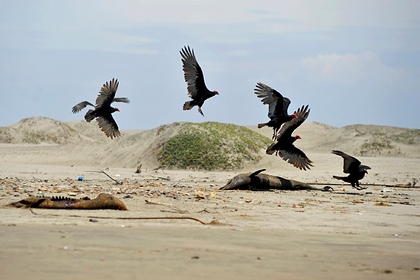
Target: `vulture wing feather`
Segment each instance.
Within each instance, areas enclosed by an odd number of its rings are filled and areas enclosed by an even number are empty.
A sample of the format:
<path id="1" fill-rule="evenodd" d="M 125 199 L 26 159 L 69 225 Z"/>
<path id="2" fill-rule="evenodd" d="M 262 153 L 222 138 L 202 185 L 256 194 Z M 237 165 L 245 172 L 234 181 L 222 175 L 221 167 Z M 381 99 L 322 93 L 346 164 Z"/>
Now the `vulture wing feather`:
<path id="1" fill-rule="evenodd" d="M 118 129 L 118 126 L 111 114 L 105 114 L 105 115 L 98 117 L 97 120 L 98 124 L 101 129 L 106 135 L 112 139 L 117 137 L 121 136 L 121 134 Z"/>
<path id="2" fill-rule="evenodd" d="M 261 98 L 261 102 L 264 104 L 268 104 L 269 106 L 268 117 L 271 119 L 281 116 L 278 114 L 282 114 L 283 110 L 283 97 L 281 94 L 270 87 L 262 83 L 258 82 L 254 91 L 257 96 L 257 97 Z"/>
<path id="3" fill-rule="evenodd" d="M 113 78 L 109 83 L 107 82 L 103 85 L 96 100 L 96 108 L 109 107 L 111 106 L 111 104 L 114 100 L 115 95 L 118 88 L 119 83 L 118 80 Z"/>
<path id="4" fill-rule="evenodd" d="M 129 99 L 124 97 L 119 97 L 121 98 L 114 98 L 112 102 L 119 102 L 126 103 L 130 103 L 130 100 Z"/>
<path id="5" fill-rule="evenodd" d="M 344 159 L 343 170 L 344 173 L 357 173 L 358 171 L 359 166 L 361 163 L 359 160 L 343 152 L 337 150 L 333 150 L 332 153 L 340 156 Z"/>
<path id="6" fill-rule="evenodd" d="M 310 111 L 310 109 L 308 109 L 308 105 L 304 106 L 303 106 L 296 111 L 296 117 L 289 121 L 285 123 L 284 123 L 279 132 L 277 139 L 279 139 L 282 137 L 287 136 L 285 137 L 291 136 L 292 132 L 298 127 L 306 120 L 309 115 Z"/>
<path id="7" fill-rule="evenodd" d="M 197 61 L 193 50 L 189 46 L 183 48 L 180 52 L 182 58 L 184 75 L 185 81 L 187 84 L 188 96 L 193 99 L 200 99 L 204 93 L 208 91 L 204 81 L 204 76 L 201 68 Z"/>
<path id="8" fill-rule="evenodd" d="M 78 105 L 73 106 L 72 111 L 72 113 L 77 113 L 79 112 L 87 106 L 89 105 L 90 106 L 95 107 L 94 105 L 87 101 L 84 101 L 77 104 Z"/>
<path id="9" fill-rule="evenodd" d="M 281 157 L 287 162 L 291 164 L 295 167 L 301 170 L 306 170 L 311 168 L 309 167 L 313 167 L 312 162 L 306 155 L 304 152 L 297 148 L 293 145 L 286 150 L 279 150 L 277 154 L 277 155 Z"/>

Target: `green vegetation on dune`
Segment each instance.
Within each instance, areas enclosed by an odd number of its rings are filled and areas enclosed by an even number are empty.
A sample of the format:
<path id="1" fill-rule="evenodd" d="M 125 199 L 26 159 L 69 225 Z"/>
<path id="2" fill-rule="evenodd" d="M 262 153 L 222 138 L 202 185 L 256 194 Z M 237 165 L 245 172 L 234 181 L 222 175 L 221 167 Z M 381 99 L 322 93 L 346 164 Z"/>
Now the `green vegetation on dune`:
<path id="1" fill-rule="evenodd" d="M 265 148 L 271 144 L 271 140 L 247 128 L 231 124 L 227 124 L 215 122 L 195 123 L 190 123 L 180 123 L 181 127 L 178 134 L 168 139 L 163 145 L 157 156 L 160 163 L 168 168 L 192 169 L 211 170 L 230 170 L 240 168 L 247 162 L 255 162 L 259 161 L 261 157 L 259 154 L 260 150 Z"/>
<path id="2" fill-rule="evenodd" d="M 393 141 L 409 145 L 419 145 L 420 143 L 420 130 L 418 129 L 409 129 L 405 131 L 400 133 L 391 135 L 390 138 Z"/>
<path id="3" fill-rule="evenodd" d="M 400 149 L 395 147 L 396 146 L 392 145 L 390 140 L 383 138 L 379 138 L 363 143 L 360 149 L 360 154 L 363 156 L 380 156 L 389 155 L 398 156 L 402 155 L 402 153 Z"/>
<path id="4" fill-rule="evenodd" d="M 379 127 L 369 133 L 374 136 L 362 145 L 360 150 L 360 154 L 364 156 L 404 156 L 400 148 L 396 147 L 394 143 L 398 143 L 406 145 L 420 145 L 420 130 L 416 129 L 398 129 L 402 132 L 391 132 L 381 131 L 381 127 Z"/>
<path id="5" fill-rule="evenodd" d="M 0 127 L 0 143 L 11 143 L 13 139 L 12 135 L 11 134 L 10 129 L 5 127 Z"/>

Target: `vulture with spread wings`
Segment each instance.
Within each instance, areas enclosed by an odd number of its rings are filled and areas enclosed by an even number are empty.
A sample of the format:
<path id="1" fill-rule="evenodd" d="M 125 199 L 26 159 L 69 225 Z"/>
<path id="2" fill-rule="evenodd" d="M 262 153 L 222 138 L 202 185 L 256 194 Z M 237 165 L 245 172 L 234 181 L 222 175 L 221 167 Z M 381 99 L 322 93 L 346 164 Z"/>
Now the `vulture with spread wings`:
<path id="1" fill-rule="evenodd" d="M 367 170 L 372 168 L 369 168 L 371 167 L 365 165 L 361 165 L 361 162 L 357 159 L 343 152 L 337 150 L 333 150 L 332 152 L 333 154 L 341 156 L 344 160 L 343 171 L 345 173 L 349 173 L 350 175 L 346 177 L 333 176 L 333 178 L 342 180 L 345 182 L 351 183 L 352 187 L 358 189 L 356 190 L 360 190 L 364 188 L 359 186 L 359 180 L 363 179 L 366 173 L 367 174 L 368 174 Z"/>
<path id="2" fill-rule="evenodd" d="M 310 168 L 312 166 L 312 161 L 307 157 L 305 153 L 292 144 L 298 139 L 302 139 L 299 135 L 291 136 L 292 132 L 304 122 L 307 118 L 309 114 L 310 110 L 307 105 L 299 108 L 295 114 L 297 117 L 285 123 L 284 123 L 278 134 L 277 138 L 277 142 L 273 143 L 267 148 L 266 153 L 270 155 L 274 153 L 274 152 L 283 159 L 297 168 L 305 170 Z"/>
<path id="3" fill-rule="evenodd" d="M 80 111 L 89 105 L 95 108 L 94 110 L 90 109 L 85 115 L 85 120 L 89 122 L 96 118 L 98 124 L 101 129 L 106 135 L 112 139 L 121 136 L 120 132 L 117 124 L 111 114 L 117 111 L 120 112 L 118 108 L 111 107 L 111 103 L 118 102 L 129 103 L 129 99 L 125 98 L 115 98 L 115 95 L 118 88 L 119 83 L 117 79 L 112 79 L 109 83 L 107 82 L 103 85 L 96 100 L 96 106 L 87 101 L 83 101 L 76 105 L 72 108 L 72 112 L 76 113 Z"/>
<path id="4" fill-rule="evenodd" d="M 296 118 L 296 114 L 289 115 L 287 111 L 289 106 L 291 102 L 289 98 L 283 96 L 279 92 L 272 88 L 262 83 L 258 82 L 254 91 L 257 97 L 261 98 L 261 102 L 264 104 L 268 104 L 268 116 L 270 119 L 270 121 L 266 123 L 262 123 L 258 124 L 258 128 L 261 128 L 265 126 L 273 127 L 273 139 L 276 139 L 279 131 L 282 124 Z"/>
<path id="5" fill-rule="evenodd" d="M 188 96 L 193 100 L 185 102 L 183 106 L 183 110 L 191 110 L 194 106 L 198 106 L 198 111 L 203 117 L 204 115 L 201 109 L 205 100 L 214 96 L 214 95 L 219 94 L 216 90 L 212 91 L 208 90 L 205 84 L 204 77 L 202 70 L 196 59 L 195 55 L 193 50 L 189 46 L 183 48 L 180 52 L 182 59 L 185 82 L 187 83 Z"/>

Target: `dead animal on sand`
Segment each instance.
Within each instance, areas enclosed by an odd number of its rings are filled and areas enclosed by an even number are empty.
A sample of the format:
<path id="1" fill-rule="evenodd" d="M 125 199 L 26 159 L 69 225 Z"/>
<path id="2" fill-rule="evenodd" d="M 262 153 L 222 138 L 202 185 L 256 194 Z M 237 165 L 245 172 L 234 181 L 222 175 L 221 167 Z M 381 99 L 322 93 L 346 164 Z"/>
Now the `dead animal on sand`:
<path id="1" fill-rule="evenodd" d="M 260 173 L 267 169 L 262 169 L 251 173 L 244 173 L 237 175 L 228 182 L 224 187 L 220 188 L 222 190 L 232 190 L 236 189 L 243 190 L 267 190 L 271 189 L 292 190 L 307 190 L 328 191 L 332 191 L 333 189 L 327 186 L 323 188 L 317 188 L 305 183 L 298 181 L 285 179 L 281 177 Z"/>
<path id="2" fill-rule="evenodd" d="M 104 209 L 123 210 L 127 210 L 127 208 L 123 202 L 117 198 L 109 194 L 101 193 L 94 199 L 87 198 L 78 199 L 63 197 L 31 197 L 15 202 L 11 203 L 7 206 L 12 206 L 18 208 L 32 208 L 55 209 L 81 209 L 87 210 Z"/>

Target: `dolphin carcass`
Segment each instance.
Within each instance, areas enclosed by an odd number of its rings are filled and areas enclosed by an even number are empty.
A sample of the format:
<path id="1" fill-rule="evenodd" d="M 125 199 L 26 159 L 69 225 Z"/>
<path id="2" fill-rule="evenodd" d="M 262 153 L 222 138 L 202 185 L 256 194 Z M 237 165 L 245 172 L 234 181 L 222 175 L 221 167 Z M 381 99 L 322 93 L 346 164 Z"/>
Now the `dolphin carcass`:
<path id="1" fill-rule="evenodd" d="M 285 179 L 281 177 L 260 173 L 267 169 L 262 169 L 251 173 L 244 173 L 237 175 L 233 178 L 224 186 L 220 190 L 264 190 L 274 189 L 289 190 L 309 190 L 326 191 L 330 191 L 333 189 L 331 187 L 317 188 L 305 183 L 298 181 Z"/>
<path id="2" fill-rule="evenodd" d="M 20 208 L 33 208 L 56 209 L 84 209 L 88 210 L 99 209 L 127 210 L 127 208 L 122 201 L 115 197 L 109 194 L 101 193 L 94 199 L 89 199 L 88 197 L 80 199 L 69 198 L 65 197 L 32 197 L 26 198 L 17 202 L 10 203 L 9 206 Z"/>

